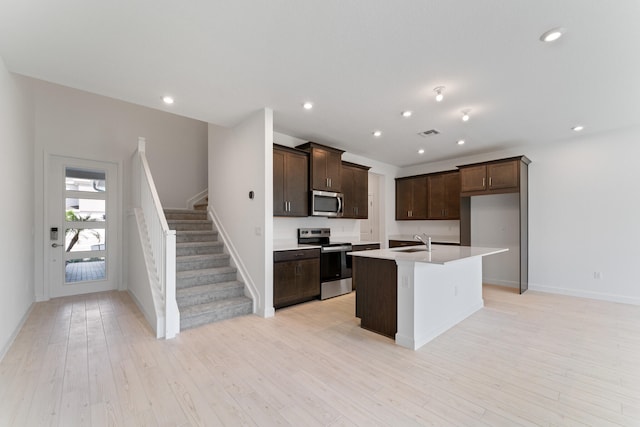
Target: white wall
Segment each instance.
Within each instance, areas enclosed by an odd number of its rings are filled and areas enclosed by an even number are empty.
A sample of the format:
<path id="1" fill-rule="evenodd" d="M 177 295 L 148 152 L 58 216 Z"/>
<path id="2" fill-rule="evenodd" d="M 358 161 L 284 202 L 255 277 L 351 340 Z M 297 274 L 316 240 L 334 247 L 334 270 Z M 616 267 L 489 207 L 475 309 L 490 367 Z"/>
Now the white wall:
<path id="1" fill-rule="evenodd" d="M 139 135 L 145 137 L 147 142 L 147 155 L 160 198 L 165 207 L 186 207 L 188 199 L 207 187 L 207 123 L 93 94 L 33 79 L 22 77 L 22 81 L 30 87 L 34 94 L 35 104 L 35 185 L 36 209 L 35 227 L 36 239 L 35 267 L 36 299 L 48 299 L 48 291 L 45 287 L 44 244 L 48 226 L 44 211 L 47 155 L 52 154 L 94 160 L 114 162 L 118 164 L 120 204 L 125 211 L 128 207 L 128 187 L 131 155 L 136 149 Z M 126 288 L 126 244 L 117 251 L 122 256 L 120 265 L 125 274 L 120 276 L 121 289 Z M 119 241 L 123 243 L 124 216 L 121 211 Z"/>
<path id="2" fill-rule="evenodd" d="M 163 207 L 185 208 L 189 198 L 206 189 L 207 183 L 207 123 L 97 95 L 37 80 L 24 78 L 32 84 L 36 99 L 36 155 L 41 155 L 43 150 L 58 155 L 123 163 L 125 172 L 129 171 L 129 161 L 138 144 L 138 137 L 146 137 L 147 157 Z"/>
<path id="3" fill-rule="evenodd" d="M 209 124 L 209 208 L 214 214 L 222 233 L 229 238 L 228 249 L 234 257 L 237 266 L 245 275 L 246 285 L 257 291 L 257 309 L 259 314 L 265 317 L 273 315 L 273 193 L 273 158 L 272 154 L 273 134 L 273 114 L 270 109 L 257 111 L 233 129 L 226 129 Z M 254 199 L 249 198 L 249 191 L 254 191 Z"/>
<path id="4" fill-rule="evenodd" d="M 475 246 L 499 248 L 508 248 L 510 251 L 482 258 L 483 272 L 483 282 L 487 283 L 519 288 L 520 274 L 519 268 L 520 258 L 520 226 L 519 193 L 514 193 L 471 197 L 471 245 Z"/>
<path id="5" fill-rule="evenodd" d="M 34 300 L 34 280 L 33 267 L 34 245 L 33 234 L 34 212 L 33 183 L 33 106 L 27 90 L 16 77 L 8 72 L 1 57 L 0 60 L 0 144 L 2 151 L 0 158 L 0 194 L 2 198 L 2 209 L 0 209 L 0 223 L 5 225 L 0 243 L 0 270 L 3 276 L 0 285 L 0 361 L 16 335 Z"/>
<path id="6" fill-rule="evenodd" d="M 157 339 L 165 336 L 165 331 L 163 325 L 166 318 L 164 314 L 165 308 L 159 291 L 154 292 L 153 285 L 149 286 L 152 280 L 151 275 L 153 270 L 147 265 L 148 258 L 145 258 L 145 251 L 144 246 L 151 247 L 148 243 L 148 237 L 145 231 L 144 216 L 140 208 L 137 215 L 134 211 L 127 215 L 127 236 L 126 243 L 128 246 L 128 257 L 131 263 L 128 269 L 128 290 L 139 308 L 156 334 Z"/>
<path id="7" fill-rule="evenodd" d="M 638 277 L 638 261 L 640 257 L 640 204 L 637 161 L 640 156 L 640 128 L 597 135 L 585 134 L 559 145 L 551 144 L 527 149 L 533 162 L 530 166 L 530 288 L 624 302 L 640 304 L 640 289 Z M 602 279 L 594 279 L 594 272 L 601 272 Z"/>

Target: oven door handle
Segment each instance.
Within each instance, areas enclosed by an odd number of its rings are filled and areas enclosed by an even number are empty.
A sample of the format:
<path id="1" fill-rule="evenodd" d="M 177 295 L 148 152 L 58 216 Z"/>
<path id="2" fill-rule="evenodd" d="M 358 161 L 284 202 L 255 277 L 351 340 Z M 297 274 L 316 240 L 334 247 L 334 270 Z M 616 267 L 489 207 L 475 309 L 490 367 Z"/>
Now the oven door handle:
<path id="1" fill-rule="evenodd" d="M 321 253 L 338 252 L 349 251 L 353 250 L 351 246 L 334 246 L 330 247 L 325 247 L 321 248 Z"/>

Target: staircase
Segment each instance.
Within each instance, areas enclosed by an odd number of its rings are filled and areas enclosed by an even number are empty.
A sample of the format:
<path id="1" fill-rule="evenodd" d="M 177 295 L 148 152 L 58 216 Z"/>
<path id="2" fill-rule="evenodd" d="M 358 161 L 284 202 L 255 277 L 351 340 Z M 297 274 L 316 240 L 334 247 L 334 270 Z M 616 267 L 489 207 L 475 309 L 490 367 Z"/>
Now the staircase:
<path id="1" fill-rule="evenodd" d="M 217 321 L 252 313 L 252 300 L 244 295 L 244 283 L 237 281 L 237 268 L 230 266 L 230 256 L 224 253 L 224 244 L 218 241 L 218 234 L 204 209 L 165 209 L 165 216 L 170 229 L 176 230 L 176 298 L 180 313 L 181 330 Z"/>

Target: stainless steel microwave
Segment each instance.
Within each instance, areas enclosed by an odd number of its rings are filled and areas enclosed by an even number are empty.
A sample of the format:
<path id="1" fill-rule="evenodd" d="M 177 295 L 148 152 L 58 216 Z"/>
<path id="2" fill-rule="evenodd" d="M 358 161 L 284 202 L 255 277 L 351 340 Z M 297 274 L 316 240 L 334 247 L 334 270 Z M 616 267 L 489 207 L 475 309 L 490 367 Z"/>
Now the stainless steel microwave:
<path id="1" fill-rule="evenodd" d="M 343 217 L 343 208 L 344 196 L 342 193 L 312 190 L 311 195 L 311 216 L 334 217 Z"/>

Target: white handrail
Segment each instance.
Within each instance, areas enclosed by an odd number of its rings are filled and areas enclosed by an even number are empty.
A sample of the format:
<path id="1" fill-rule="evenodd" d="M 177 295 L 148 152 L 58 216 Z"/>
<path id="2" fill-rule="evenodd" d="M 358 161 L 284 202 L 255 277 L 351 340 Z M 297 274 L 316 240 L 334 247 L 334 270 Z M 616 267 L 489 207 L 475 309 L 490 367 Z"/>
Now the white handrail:
<path id="1" fill-rule="evenodd" d="M 167 339 L 174 338 L 180 329 L 179 311 L 176 300 L 176 232 L 168 227 L 145 154 L 145 138 L 140 137 L 138 141 L 138 149 L 133 161 L 133 204 L 141 208 L 146 223 L 151 251 L 154 261 L 156 280 L 152 280 L 152 286 L 156 287 L 155 291 L 161 296 L 163 304 L 165 324 L 164 337 Z"/>

